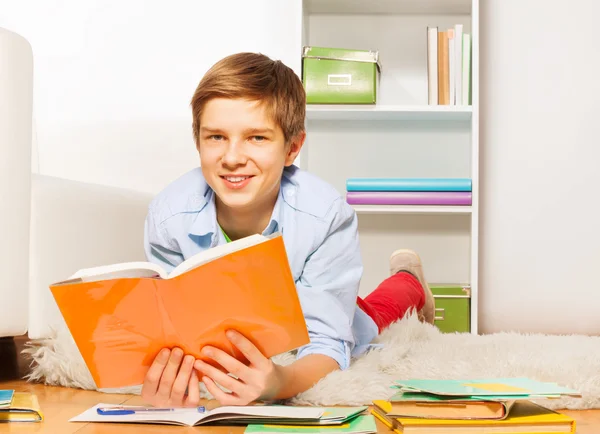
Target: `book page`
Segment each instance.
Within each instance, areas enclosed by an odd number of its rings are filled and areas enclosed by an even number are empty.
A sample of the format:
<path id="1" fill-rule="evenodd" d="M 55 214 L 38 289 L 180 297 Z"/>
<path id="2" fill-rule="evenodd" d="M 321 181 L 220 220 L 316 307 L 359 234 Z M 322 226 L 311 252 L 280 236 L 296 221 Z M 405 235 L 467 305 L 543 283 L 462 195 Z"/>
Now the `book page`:
<path id="1" fill-rule="evenodd" d="M 106 422 L 139 423 L 171 424 L 193 426 L 223 420 L 229 420 L 233 421 L 245 419 L 256 419 L 262 422 L 272 422 L 300 420 L 311 420 L 318 421 L 323 413 L 323 409 L 318 407 L 273 406 L 265 405 L 233 406 L 222 406 L 203 412 L 195 408 L 174 408 L 170 411 L 143 411 L 132 414 L 110 415 L 100 415 L 97 411 L 98 407 L 109 408 L 115 407 L 114 404 L 99 403 L 78 415 L 70 419 L 70 422 Z M 118 408 L 124 410 L 141 408 L 137 406 L 125 406 L 117 405 Z"/>
<path id="2" fill-rule="evenodd" d="M 318 421 L 324 413 L 323 408 L 317 407 L 288 406 L 268 405 L 249 405 L 247 406 L 223 406 L 214 408 L 198 417 L 196 424 L 206 423 L 225 420 L 242 420 L 245 422 L 252 419 L 258 419 L 275 423 L 283 421 L 287 421 L 300 420 L 304 421 L 309 420 Z"/>
<path id="3" fill-rule="evenodd" d="M 99 281 L 120 278 L 134 278 L 155 277 L 166 278 L 167 274 L 159 265 L 148 262 L 128 262 L 126 263 L 121 263 L 82 269 L 73 274 L 67 281 L 78 280 L 85 282 Z"/>
<path id="4" fill-rule="evenodd" d="M 263 242 L 268 240 L 272 237 L 268 237 L 258 234 L 257 234 L 236 240 L 235 241 L 208 249 L 193 256 L 174 268 L 169 275 L 168 278 L 172 278 L 180 275 L 192 269 L 216 259 L 226 255 Z"/>

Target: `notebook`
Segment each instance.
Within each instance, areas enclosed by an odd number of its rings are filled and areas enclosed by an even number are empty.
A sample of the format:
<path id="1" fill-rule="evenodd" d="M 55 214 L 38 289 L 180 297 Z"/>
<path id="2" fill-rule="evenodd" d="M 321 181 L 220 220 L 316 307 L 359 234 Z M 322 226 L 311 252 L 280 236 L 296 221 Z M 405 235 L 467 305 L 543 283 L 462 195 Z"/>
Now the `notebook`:
<path id="1" fill-rule="evenodd" d="M 415 393 L 408 392 L 396 394 L 389 399 L 391 408 L 387 415 L 393 417 L 408 417 L 431 418 L 454 419 L 487 419 L 500 420 L 506 418 L 514 404 L 515 400 L 492 400 L 488 399 L 482 400 L 477 398 L 457 396 L 457 397 L 436 395 L 416 392 Z"/>
<path id="2" fill-rule="evenodd" d="M 499 434 L 536 432 L 541 433 L 569 433 L 574 434 L 576 430 L 576 424 L 573 418 L 543 407 L 530 401 L 522 400 L 515 403 L 508 417 L 502 420 L 458 420 L 411 418 L 395 418 L 385 415 L 391 408 L 388 401 L 375 401 L 372 410 L 372 414 L 379 419 L 391 429 L 402 434 L 440 433 L 447 434 Z"/>
<path id="3" fill-rule="evenodd" d="M 301 425 L 303 426 L 293 425 L 253 424 L 249 424 L 244 432 L 246 434 L 298 434 L 302 433 L 311 434 L 321 433 L 340 434 L 368 434 L 377 433 L 377 428 L 375 418 L 371 415 L 358 416 L 346 422 L 337 425 L 317 426 Z"/>
<path id="4" fill-rule="evenodd" d="M 420 392 L 446 396 L 467 396 L 479 399 L 491 398 L 500 399 L 513 399 L 517 397 L 533 399 L 544 398 L 556 398 L 563 396 L 581 397 L 581 393 L 576 390 L 558 385 L 552 382 L 543 382 L 523 377 L 509 378 L 466 379 L 458 380 L 418 379 L 396 381 L 394 386 L 405 392 Z"/>
<path id="5" fill-rule="evenodd" d="M 43 421 L 43 415 L 36 395 L 28 392 L 14 392 L 11 403 L 7 406 L 0 407 L 0 422 L 38 422 Z"/>
<path id="6" fill-rule="evenodd" d="M 9 406 L 13 398 L 14 392 L 14 390 L 0 390 L 0 408 L 7 407 Z"/>
<path id="7" fill-rule="evenodd" d="M 334 425 L 339 424 L 365 411 L 369 407 L 348 407 L 332 414 L 330 409 L 319 407 L 286 406 L 278 405 L 220 406 L 213 409 L 200 411 L 195 408 L 176 408 L 165 411 L 158 409 L 149 409 L 138 406 L 117 406 L 122 410 L 133 410 L 138 412 L 131 414 L 109 415 L 102 415 L 98 413 L 98 408 L 115 408 L 114 405 L 101 403 L 72 418 L 69 422 L 93 422 L 146 423 L 191 426 L 196 426 L 210 424 L 245 425 L 252 424 L 305 425 Z"/>

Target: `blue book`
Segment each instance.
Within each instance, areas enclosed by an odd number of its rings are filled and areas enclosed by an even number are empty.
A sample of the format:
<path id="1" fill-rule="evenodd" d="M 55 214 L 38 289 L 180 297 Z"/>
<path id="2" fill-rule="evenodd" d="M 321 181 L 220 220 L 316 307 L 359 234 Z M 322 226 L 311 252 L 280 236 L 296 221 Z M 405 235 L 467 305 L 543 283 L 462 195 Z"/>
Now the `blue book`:
<path id="1" fill-rule="evenodd" d="M 13 398 L 14 394 L 14 390 L 0 390 L 0 408 L 7 407 L 11 405 Z"/>
<path id="2" fill-rule="evenodd" d="M 346 182 L 347 191 L 434 191 L 439 192 L 443 191 L 462 192 L 470 192 L 472 189 L 472 180 L 469 178 L 349 178 Z"/>

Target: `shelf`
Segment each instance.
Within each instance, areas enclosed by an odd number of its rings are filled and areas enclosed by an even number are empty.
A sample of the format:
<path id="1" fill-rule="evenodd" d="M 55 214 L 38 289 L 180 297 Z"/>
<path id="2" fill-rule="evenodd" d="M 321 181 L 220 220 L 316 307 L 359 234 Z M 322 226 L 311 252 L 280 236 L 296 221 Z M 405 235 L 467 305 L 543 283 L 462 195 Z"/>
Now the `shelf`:
<path id="1" fill-rule="evenodd" d="M 402 205 L 352 205 L 352 206 L 358 214 L 471 214 L 472 210 L 472 206 L 432 206 Z"/>
<path id="2" fill-rule="evenodd" d="M 471 0 L 364 0 L 305 0 L 307 5 L 308 12 L 314 14 L 419 14 L 456 15 L 461 14 L 466 15 L 471 14 Z"/>
<path id="3" fill-rule="evenodd" d="M 467 121 L 471 119 L 472 115 L 472 106 L 464 106 L 402 105 L 307 105 L 306 116 L 308 120 L 387 120 L 424 120 L 447 121 Z"/>

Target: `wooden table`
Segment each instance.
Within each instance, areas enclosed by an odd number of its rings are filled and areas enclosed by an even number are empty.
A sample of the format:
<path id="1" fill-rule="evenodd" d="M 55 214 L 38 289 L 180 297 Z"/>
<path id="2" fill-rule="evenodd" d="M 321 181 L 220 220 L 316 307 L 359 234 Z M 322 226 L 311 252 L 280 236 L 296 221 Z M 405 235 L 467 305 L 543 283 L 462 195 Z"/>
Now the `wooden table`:
<path id="1" fill-rule="evenodd" d="M 27 383 L 23 381 L 0 382 L 0 389 L 12 389 L 36 393 L 46 420 L 40 423 L 0 424 L 0 433 L 8 433 L 99 434 L 134 433 L 150 434 L 167 432 L 188 433 L 240 434 L 244 432 L 245 427 L 219 427 L 215 426 L 193 427 L 186 427 L 163 425 L 124 424 L 100 423 L 75 423 L 68 420 L 100 402 L 115 404 L 139 405 L 143 403 L 138 395 L 129 395 L 107 394 L 97 392 Z M 600 434 L 600 410 L 589 410 L 587 411 L 563 411 L 563 413 L 570 415 L 577 420 L 577 434 Z M 378 433 L 392 433 L 387 427 L 377 420 Z"/>

